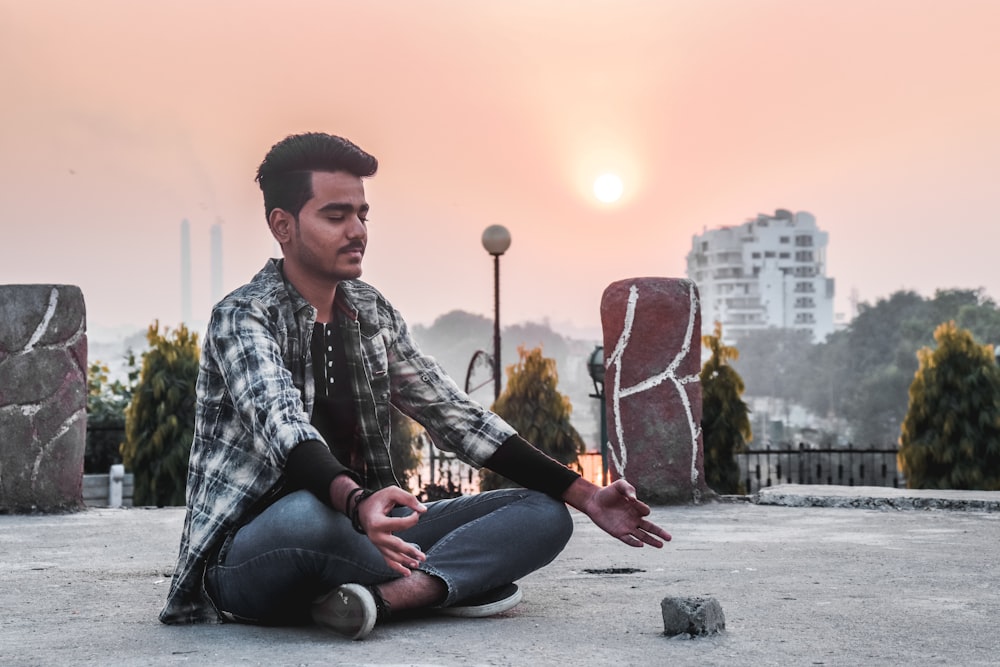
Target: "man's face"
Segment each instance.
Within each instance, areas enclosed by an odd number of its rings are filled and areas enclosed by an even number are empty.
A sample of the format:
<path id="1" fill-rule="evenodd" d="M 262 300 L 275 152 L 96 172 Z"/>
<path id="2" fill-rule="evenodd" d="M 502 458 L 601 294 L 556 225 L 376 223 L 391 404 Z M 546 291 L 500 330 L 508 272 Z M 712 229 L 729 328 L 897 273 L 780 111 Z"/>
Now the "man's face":
<path id="1" fill-rule="evenodd" d="M 362 179 L 345 172 L 313 172 L 312 177 L 313 197 L 303 205 L 284 251 L 286 262 L 294 263 L 299 271 L 318 281 L 335 282 L 359 277 L 362 273 L 362 261 L 367 241 L 366 219 L 370 208 L 366 201 Z"/>

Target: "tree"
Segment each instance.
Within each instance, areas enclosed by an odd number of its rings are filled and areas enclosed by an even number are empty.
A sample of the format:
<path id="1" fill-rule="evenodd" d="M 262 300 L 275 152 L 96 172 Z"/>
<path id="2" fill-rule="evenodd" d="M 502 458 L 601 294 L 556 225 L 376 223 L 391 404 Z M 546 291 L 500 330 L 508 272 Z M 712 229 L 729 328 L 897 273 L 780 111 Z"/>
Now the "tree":
<path id="1" fill-rule="evenodd" d="M 835 411 L 851 424 L 853 439 L 864 444 L 882 444 L 896 439 L 906 408 L 906 394 L 909 380 L 916 369 L 915 351 L 930 341 L 934 326 L 941 320 L 931 320 L 927 301 L 917 293 L 910 291 L 899 291 L 871 306 L 862 303 L 858 314 L 839 343 L 846 345 L 846 350 L 839 356 L 846 365 L 842 370 L 828 369 L 840 383 L 836 388 Z"/>
<path id="2" fill-rule="evenodd" d="M 584 441 L 570 422 L 572 407 L 568 399 L 557 390 L 558 378 L 555 360 L 543 357 L 541 347 L 528 350 L 523 346 L 518 348 L 519 361 L 514 365 L 507 367 L 507 386 L 492 409 L 515 428 L 522 437 L 556 460 L 568 466 L 579 467 L 578 456 L 585 451 Z M 481 474 L 481 490 L 488 490 L 516 486 L 512 481 L 484 469 Z"/>
<path id="3" fill-rule="evenodd" d="M 752 437 L 748 407 L 741 397 L 744 390 L 743 380 L 729 362 L 739 358 L 739 351 L 734 347 L 724 345 L 722 341 L 722 326 L 716 321 L 713 334 L 702 336 L 702 344 L 710 350 L 711 355 L 702 368 L 700 375 L 702 390 L 702 430 L 704 449 L 704 469 L 708 486 L 720 494 L 734 494 L 740 491 L 740 472 L 734 453 L 746 450 L 746 444 Z"/>
<path id="4" fill-rule="evenodd" d="M 958 326 L 969 330 L 980 343 L 1000 344 L 1000 313 L 995 302 L 985 295 L 982 289 L 938 289 L 932 298 L 926 298 L 912 291 L 898 291 L 872 304 L 860 303 L 858 316 L 844 328 L 833 332 L 820 344 L 809 344 L 795 332 L 773 328 L 749 333 L 736 341 L 741 357 L 731 363 L 745 381 L 747 396 L 776 398 L 785 403 L 800 405 L 818 416 L 844 424 L 841 437 L 857 444 L 883 446 L 898 439 L 902 422 L 907 412 L 908 390 L 918 366 L 917 350 L 934 343 L 933 332 L 941 322 L 956 320 Z"/>
<path id="5" fill-rule="evenodd" d="M 969 331 L 958 328 L 952 320 L 939 326 L 934 333 L 937 349 L 923 348 L 918 352 L 918 367 L 909 390 L 909 407 L 902 426 L 898 458 L 899 466 L 906 476 L 908 488 L 971 489 L 1000 490 L 1000 373 L 992 345 L 978 345 Z"/>
<path id="6" fill-rule="evenodd" d="M 973 333 L 986 341 L 1000 331 L 1000 316 L 994 303 L 979 289 L 938 289 L 930 300 L 912 291 L 898 291 L 872 305 L 861 303 L 858 316 L 843 330 L 834 333 L 814 351 L 808 366 L 801 371 L 813 378 L 811 386 L 804 386 L 801 397 L 805 406 L 822 415 L 836 415 L 851 425 L 851 436 L 854 441 L 865 444 L 882 444 L 897 439 L 907 408 L 908 388 L 917 369 L 917 350 L 933 343 L 934 329 L 942 322 L 959 318 L 969 323 Z"/>
<path id="7" fill-rule="evenodd" d="M 193 438 L 195 415 L 195 387 L 198 373 L 200 352 L 197 337 L 182 324 L 173 334 L 166 328 L 161 336 L 157 320 L 147 331 L 149 349 L 144 355 L 140 377 L 126 415 L 126 439 L 121 448 L 125 466 L 134 473 L 134 504 L 139 505 L 183 505 L 185 501 L 186 477 L 190 448 Z"/>
<path id="8" fill-rule="evenodd" d="M 995 351 L 1000 342 L 1000 312 L 990 300 L 984 305 L 966 305 L 961 307 L 957 315 L 956 322 L 958 327 L 969 330 L 980 343 L 993 344 Z"/>

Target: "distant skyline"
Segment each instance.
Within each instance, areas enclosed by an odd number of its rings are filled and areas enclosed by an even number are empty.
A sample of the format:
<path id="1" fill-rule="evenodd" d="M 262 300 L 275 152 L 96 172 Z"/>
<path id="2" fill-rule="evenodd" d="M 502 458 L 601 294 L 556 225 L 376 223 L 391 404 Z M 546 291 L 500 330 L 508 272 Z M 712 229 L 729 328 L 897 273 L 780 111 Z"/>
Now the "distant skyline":
<path id="1" fill-rule="evenodd" d="M 91 328 L 173 326 L 182 318 L 179 224 L 189 220 L 193 319 L 205 321 L 212 301 L 211 226 L 223 220 L 221 293 L 247 282 L 273 252 L 253 174 L 269 146 L 289 133 L 319 129 L 348 137 L 380 158 L 380 172 L 366 184 L 372 211 L 364 278 L 384 292 L 414 325 L 456 309 L 492 317 L 492 265 L 479 240 L 485 226 L 507 225 L 514 241 L 501 262 L 501 323 L 541 321 L 598 333 L 601 291 L 617 279 L 644 276 L 683 277 L 692 235 L 782 209 L 811 212 L 829 236 L 828 275 L 836 279 L 836 312 L 849 313 L 851 293 L 868 303 L 905 288 L 930 296 L 936 288 L 980 288 L 1000 300 L 1000 122 L 999 2 L 976 0 L 928 3 L 899 0 L 653 0 L 537 1 L 424 0 L 420 3 L 287 2 L 279 5 L 223 2 L 134 3 L 127 0 L 0 0 L 0 204 L 3 208 L 0 283 L 71 283 L 83 288 Z M 622 198 L 605 204 L 593 194 L 594 179 L 608 172 L 621 178 Z"/>

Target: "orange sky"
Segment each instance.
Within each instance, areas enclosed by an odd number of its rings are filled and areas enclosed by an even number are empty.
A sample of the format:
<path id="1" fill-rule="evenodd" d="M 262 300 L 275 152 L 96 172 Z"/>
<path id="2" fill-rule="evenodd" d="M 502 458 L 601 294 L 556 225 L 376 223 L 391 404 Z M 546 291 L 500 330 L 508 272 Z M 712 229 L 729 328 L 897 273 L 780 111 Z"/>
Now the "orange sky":
<path id="1" fill-rule="evenodd" d="M 192 221 L 196 316 L 208 317 L 208 226 L 223 219 L 226 289 L 247 281 L 272 251 L 253 174 L 269 145 L 291 132 L 321 130 L 349 137 L 380 158 L 380 172 L 367 186 L 372 209 L 365 279 L 379 287 L 414 324 L 456 308 L 492 315 L 492 265 L 480 242 L 481 230 L 495 222 L 509 227 L 514 242 L 502 261 L 502 318 L 506 323 L 546 319 L 598 332 L 601 291 L 614 280 L 644 275 L 683 276 L 692 234 L 781 208 L 810 211 L 830 237 L 828 273 L 837 280 L 837 310 L 846 312 L 852 287 L 868 302 L 905 287 L 929 294 L 937 287 L 981 287 L 1000 300 L 1000 46 L 1000 2 L 989 0 L 716 0 L 323 2 L 71 0 L 0 0 L 0 225 L 0 283 L 65 282 L 84 288 L 91 327 L 180 321 L 179 228 L 182 218 Z M 616 171 L 625 180 L 625 196 L 616 205 L 599 204 L 589 186 L 602 171 Z"/>

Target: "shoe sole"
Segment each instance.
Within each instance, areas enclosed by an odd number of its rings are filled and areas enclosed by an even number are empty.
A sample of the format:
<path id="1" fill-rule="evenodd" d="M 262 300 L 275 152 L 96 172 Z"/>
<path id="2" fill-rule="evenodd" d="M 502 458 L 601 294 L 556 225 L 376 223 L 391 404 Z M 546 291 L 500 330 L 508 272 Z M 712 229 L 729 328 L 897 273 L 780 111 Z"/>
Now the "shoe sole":
<path id="1" fill-rule="evenodd" d="M 441 614 L 453 617 L 468 618 L 483 618 L 496 615 L 509 610 L 519 604 L 522 598 L 522 592 L 519 586 L 513 594 L 507 597 L 488 604 L 472 606 L 461 606 L 445 607 L 438 610 Z"/>
<path id="2" fill-rule="evenodd" d="M 345 584 L 335 589 L 312 604 L 311 611 L 313 620 L 318 624 L 336 633 L 354 640 L 364 639 L 373 630 L 377 616 L 377 610 L 371 595 L 363 586 L 356 584 Z M 357 601 L 361 608 L 362 615 L 360 619 L 361 625 L 356 629 L 345 623 L 345 617 L 337 613 L 339 609 L 349 605 L 348 596 Z"/>

